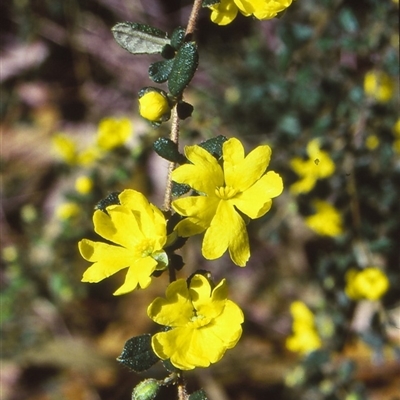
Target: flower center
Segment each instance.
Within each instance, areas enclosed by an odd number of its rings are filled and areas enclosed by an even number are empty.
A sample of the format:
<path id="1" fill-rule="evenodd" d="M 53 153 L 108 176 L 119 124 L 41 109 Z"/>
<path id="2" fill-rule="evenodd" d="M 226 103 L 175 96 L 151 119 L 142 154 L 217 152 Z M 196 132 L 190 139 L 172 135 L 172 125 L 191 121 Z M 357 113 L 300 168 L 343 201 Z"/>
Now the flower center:
<path id="1" fill-rule="evenodd" d="M 143 258 L 148 256 L 152 254 L 154 251 L 154 245 L 151 239 L 143 239 L 136 247 L 137 251 Z"/>
<path id="2" fill-rule="evenodd" d="M 200 328 L 210 323 L 210 318 L 200 314 L 198 314 L 195 310 L 194 313 L 190 320 L 190 324 L 195 328 Z"/>
<path id="3" fill-rule="evenodd" d="M 238 190 L 230 186 L 222 186 L 216 188 L 215 191 L 216 196 L 224 200 L 227 200 L 233 198 L 238 192 Z"/>

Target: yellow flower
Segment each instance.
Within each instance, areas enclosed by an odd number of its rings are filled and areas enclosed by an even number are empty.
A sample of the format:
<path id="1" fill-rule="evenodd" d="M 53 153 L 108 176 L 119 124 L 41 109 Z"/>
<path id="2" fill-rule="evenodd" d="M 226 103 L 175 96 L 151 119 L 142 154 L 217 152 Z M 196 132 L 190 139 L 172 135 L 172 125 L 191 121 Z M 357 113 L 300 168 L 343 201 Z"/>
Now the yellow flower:
<path id="1" fill-rule="evenodd" d="M 93 182 L 91 178 L 87 176 L 81 176 L 77 178 L 75 182 L 75 188 L 78 193 L 82 194 L 86 194 L 90 193 L 93 187 Z"/>
<path id="2" fill-rule="evenodd" d="M 219 25 L 226 25 L 232 22 L 236 17 L 239 10 L 244 16 L 253 16 L 260 20 L 264 20 L 271 19 L 277 16 L 277 14 L 283 11 L 292 4 L 292 0 L 221 0 L 221 2 L 209 7 L 212 11 L 211 16 L 211 20 Z"/>
<path id="3" fill-rule="evenodd" d="M 373 98 L 379 102 L 385 103 L 389 101 L 393 97 L 394 89 L 394 82 L 392 78 L 383 71 L 369 71 L 364 78 L 364 90 L 367 96 Z"/>
<path id="4" fill-rule="evenodd" d="M 172 328 L 166 331 L 155 334 L 152 338 L 152 346 L 155 353 L 161 360 L 169 359 L 174 366 L 183 370 L 190 370 L 196 367 L 207 367 L 212 363 L 218 362 L 222 357 L 227 349 L 233 348 L 241 337 L 242 329 L 241 325 L 244 320 L 242 311 L 235 303 L 227 299 L 227 285 L 224 278 L 213 290 L 209 281 L 202 275 L 197 274 L 192 277 L 189 284 L 183 279 L 178 280 L 170 284 L 166 291 L 166 298 L 156 298 L 150 305 L 147 310 L 149 317 L 157 323 Z"/>
<path id="5" fill-rule="evenodd" d="M 379 137 L 378 139 L 377 135 L 369 135 L 366 139 L 366 140 L 365 144 L 368 149 L 372 151 L 373 150 L 374 150 L 378 147 L 380 142 L 379 141 Z"/>
<path id="6" fill-rule="evenodd" d="M 110 276 L 123 269 L 128 268 L 124 284 L 113 295 L 119 295 L 132 291 L 138 287 L 147 288 L 151 282 L 151 275 L 157 269 L 164 270 L 168 262 L 166 253 L 162 250 L 167 240 L 166 231 L 166 221 L 161 211 L 153 205 L 139 192 L 132 190 L 124 190 L 119 196 L 120 205 L 107 206 L 106 211 L 96 210 L 93 217 L 95 231 L 101 236 L 115 245 L 83 239 L 79 243 L 79 250 L 83 258 L 94 263 L 86 270 L 81 281 L 95 283 Z"/>
<path id="7" fill-rule="evenodd" d="M 244 148 L 239 139 L 231 138 L 223 144 L 223 158 L 222 167 L 217 159 L 200 146 L 185 146 L 185 153 L 191 164 L 182 165 L 172 172 L 172 178 L 175 182 L 187 184 L 202 195 L 182 198 L 173 201 L 172 206 L 175 211 L 186 218 L 179 222 L 176 227 L 178 234 L 183 237 L 189 237 L 206 231 L 202 246 L 202 254 L 207 259 L 217 259 L 228 249 L 232 260 L 237 265 L 244 266 L 249 258 L 250 254 L 248 235 L 245 222 L 238 210 L 252 219 L 261 217 L 270 210 L 272 203 L 271 199 L 280 195 L 283 189 L 282 179 L 278 174 L 272 171 L 266 172 L 271 156 L 271 149 L 268 145 L 259 146 L 245 157 Z"/>
<path id="8" fill-rule="evenodd" d="M 389 287 L 389 281 L 386 275 L 379 269 L 375 267 L 369 267 L 359 271 L 353 269 L 349 270 L 346 275 L 346 283 L 345 292 L 350 299 L 357 300 L 365 299 L 372 300 L 378 300 L 386 293 Z"/>
<path id="9" fill-rule="evenodd" d="M 333 206 L 328 203 L 324 201 L 317 200 L 312 203 L 316 210 L 316 214 L 305 218 L 305 222 L 308 227 L 320 235 L 334 237 L 339 235 L 343 233 L 342 223 L 342 219 L 340 214 Z"/>
<path id="10" fill-rule="evenodd" d="M 78 150 L 75 142 L 65 134 L 60 133 L 53 135 L 52 140 L 53 146 L 56 151 L 67 164 L 74 165 L 77 163 Z"/>
<path id="11" fill-rule="evenodd" d="M 286 339 L 286 348 L 291 351 L 303 354 L 316 350 L 321 347 L 321 340 L 315 328 L 314 315 L 304 303 L 299 301 L 296 301 L 291 304 L 290 310 L 293 318 L 292 329 L 293 334 Z"/>
<path id="12" fill-rule="evenodd" d="M 111 150 L 117 147 L 124 145 L 131 135 L 132 133 L 132 125 L 131 121 L 127 118 L 116 119 L 114 118 L 105 118 L 100 121 L 98 128 L 97 141 L 98 146 L 102 149 L 107 150 Z"/>
<path id="13" fill-rule="evenodd" d="M 393 149 L 395 153 L 400 154 L 400 118 L 399 118 L 393 127 L 393 134 L 395 138 L 394 142 L 393 143 Z"/>
<path id="14" fill-rule="evenodd" d="M 168 100 L 165 96 L 157 91 L 153 90 L 152 91 L 148 91 L 139 98 L 139 112 L 142 117 L 152 122 L 160 122 L 169 118 L 170 112 L 170 108 Z"/>
<path id="15" fill-rule="evenodd" d="M 56 215 L 58 219 L 63 220 L 67 220 L 72 218 L 78 215 L 80 211 L 78 204 L 71 202 L 67 202 L 62 204 L 56 209 Z"/>
<path id="16" fill-rule="evenodd" d="M 295 195 L 302 193 L 306 193 L 313 189 L 318 179 L 322 179 L 331 176 L 335 170 L 335 165 L 327 152 L 321 150 L 320 148 L 318 139 L 314 139 L 308 143 L 307 147 L 308 161 L 298 157 L 293 158 L 290 162 L 291 167 L 301 178 L 300 180 L 291 185 L 290 190 Z"/>

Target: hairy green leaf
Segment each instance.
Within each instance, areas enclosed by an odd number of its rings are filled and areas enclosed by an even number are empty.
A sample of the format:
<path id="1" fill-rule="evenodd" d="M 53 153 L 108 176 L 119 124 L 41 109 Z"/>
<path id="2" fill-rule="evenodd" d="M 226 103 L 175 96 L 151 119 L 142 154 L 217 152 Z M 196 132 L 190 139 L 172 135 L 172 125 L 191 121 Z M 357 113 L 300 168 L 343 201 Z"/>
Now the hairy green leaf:
<path id="1" fill-rule="evenodd" d="M 228 140 L 225 136 L 221 135 L 220 135 L 216 137 L 208 140 L 199 144 L 199 146 L 205 149 L 206 150 L 216 158 L 218 159 L 222 157 L 222 149 L 223 143 Z"/>
<path id="2" fill-rule="evenodd" d="M 171 36 L 171 46 L 177 50 L 181 47 L 184 42 L 186 32 L 184 28 L 182 27 L 177 27 L 173 32 Z"/>
<path id="3" fill-rule="evenodd" d="M 95 209 L 96 210 L 100 210 L 106 213 L 107 213 L 106 208 L 111 205 L 119 205 L 121 204 L 118 196 L 122 192 L 111 192 L 106 198 L 101 200 L 96 204 Z"/>
<path id="4" fill-rule="evenodd" d="M 169 161 L 174 162 L 181 164 L 186 162 L 186 158 L 179 152 L 177 144 L 171 140 L 167 138 L 159 138 L 154 142 L 153 147 L 157 154 L 163 158 Z"/>
<path id="5" fill-rule="evenodd" d="M 112 32 L 117 43 L 124 49 L 133 54 L 157 54 L 161 53 L 164 46 L 170 43 L 170 40 L 165 32 L 145 24 L 126 22 L 116 24 L 112 29 Z"/>
<path id="6" fill-rule="evenodd" d="M 121 354 L 117 359 L 120 363 L 126 366 L 136 372 L 142 372 L 148 369 L 160 360 L 155 354 L 152 349 L 151 344 L 151 334 L 144 334 L 140 336 L 133 337 L 126 342 L 124 346 L 123 350 Z"/>
<path id="7" fill-rule="evenodd" d="M 173 181 L 172 186 L 172 190 L 171 192 L 172 196 L 177 197 L 182 196 L 182 195 L 187 193 L 191 189 L 189 185 L 185 184 L 180 184 Z"/>
<path id="8" fill-rule="evenodd" d="M 174 59 L 169 59 L 171 60 L 165 60 L 156 62 L 151 64 L 149 68 L 149 76 L 153 81 L 157 83 L 161 83 L 167 81 L 168 78 L 170 74 L 174 63 Z"/>
<path id="9" fill-rule="evenodd" d="M 202 7 L 207 7 L 220 3 L 221 0 L 203 0 L 202 5 Z"/>
<path id="10" fill-rule="evenodd" d="M 177 52 L 172 69 L 168 79 L 168 86 L 169 90 L 173 96 L 179 96 L 185 88 L 189 83 L 193 77 L 198 65 L 198 58 L 197 45 L 193 42 L 188 42 L 183 44 Z"/>
<path id="11" fill-rule="evenodd" d="M 189 400 L 208 400 L 208 398 L 204 390 L 202 389 L 199 390 L 193 393 L 189 396 Z"/>

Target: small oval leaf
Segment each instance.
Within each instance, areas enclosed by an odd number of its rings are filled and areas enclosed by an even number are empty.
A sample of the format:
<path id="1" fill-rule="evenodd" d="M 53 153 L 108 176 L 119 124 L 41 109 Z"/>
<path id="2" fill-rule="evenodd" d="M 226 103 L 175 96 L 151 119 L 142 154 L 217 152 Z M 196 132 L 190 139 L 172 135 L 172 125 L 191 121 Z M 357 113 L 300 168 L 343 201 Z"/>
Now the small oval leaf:
<path id="1" fill-rule="evenodd" d="M 152 349 L 151 344 L 151 334 L 144 334 L 140 336 L 133 337 L 126 342 L 124 346 L 123 350 L 121 354 L 117 359 L 120 363 L 126 366 L 136 372 L 141 372 L 145 371 L 155 364 L 159 359 L 155 354 Z"/>
<path id="2" fill-rule="evenodd" d="M 123 22 L 115 25 L 112 29 L 113 36 L 118 44 L 127 51 L 133 54 L 157 54 L 161 53 L 164 46 L 170 43 L 170 39 L 168 38 L 166 33 L 156 28 L 144 24 L 127 22 Z"/>
<path id="3" fill-rule="evenodd" d="M 157 154 L 163 158 L 171 162 L 175 162 L 181 164 L 187 161 L 185 157 L 179 152 L 177 144 L 171 140 L 167 138 L 159 138 L 154 142 L 153 147 Z"/>
<path id="4" fill-rule="evenodd" d="M 199 144 L 199 146 L 205 149 L 206 150 L 217 159 L 221 158 L 222 156 L 222 149 L 223 143 L 228 140 L 225 136 L 221 135 L 220 135 L 216 137 L 208 140 Z"/>
<path id="5" fill-rule="evenodd" d="M 150 79 L 157 83 L 161 83 L 166 82 L 170 74 L 174 63 L 174 59 L 169 59 L 171 60 L 165 60 L 156 62 L 151 64 L 148 71 Z"/>
<path id="6" fill-rule="evenodd" d="M 182 27 L 177 27 L 173 32 L 171 35 L 171 46 L 177 50 L 181 47 L 184 42 L 185 36 L 185 29 Z"/>
<path id="7" fill-rule="evenodd" d="M 188 42 L 183 44 L 177 52 L 172 69 L 168 79 L 168 86 L 169 90 L 173 96 L 179 96 L 185 88 L 189 83 L 193 77 L 198 65 L 198 56 L 197 47 L 195 42 Z"/>

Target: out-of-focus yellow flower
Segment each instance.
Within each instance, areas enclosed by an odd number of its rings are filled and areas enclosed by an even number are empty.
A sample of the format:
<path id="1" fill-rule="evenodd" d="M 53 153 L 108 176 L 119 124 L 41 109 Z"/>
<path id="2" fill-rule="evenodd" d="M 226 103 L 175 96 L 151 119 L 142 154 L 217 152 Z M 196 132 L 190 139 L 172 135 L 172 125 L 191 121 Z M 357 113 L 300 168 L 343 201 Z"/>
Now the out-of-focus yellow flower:
<path id="1" fill-rule="evenodd" d="M 359 271 L 353 269 L 349 270 L 346 275 L 346 283 L 345 292 L 350 299 L 357 300 L 367 299 L 370 300 L 378 300 L 386 293 L 389 287 L 389 280 L 383 271 L 375 267 L 369 267 Z"/>
<path id="2" fill-rule="evenodd" d="M 395 84 L 393 79 L 383 71 L 370 71 L 365 74 L 364 80 L 364 90 L 367 96 L 372 98 L 380 102 L 384 103 L 389 101 L 393 97 L 394 89 Z"/>
<path id="3" fill-rule="evenodd" d="M 166 221 L 162 212 L 156 207 L 148 202 L 144 195 L 134 190 L 124 190 L 119 196 L 120 205 L 111 205 L 106 208 L 106 212 L 100 210 L 96 210 L 93 217 L 95 231 L 102 237 L 116 245 L 84 239 L 79 242 L 79 250 L 84 259 L 93 263 L 84 274 L 82 280 L 84 282 L 96 283 L 116 273 L 124 268 L 128 268 L 124 284 L 113 295 L 120 295 L 135 290 L 138 286 L 145 289 L 151 282 L 151 275 L 157 269 L 162 270 L 166 268 L 169 259 L 163 249 L 167 239 L 166 230 Z"/>
<path id="4" fill-rule="evenodd" d="M 318 179 L 323 179 L 329 177 L 334 173 L 335 169 L 334 163 L 327 152 L 321 150 L 318 138 L 313 140 L 308 143 L 307 147 L 308 161 L 298 157 L 293 158 L 290 162 L 290 165 L 294 172 L 302 178 L 300 180 L 291 185 L 290 190 L 295 195 L 302 193 L 306 193 L 313 189 Z"/>
<path id="5" fill-rule="evenodd" d="M 321 340 L 315 327 L 314 315 L 304 303 L 300 301 L 294 301 L 289 308 L 293 319 L 292 328 L 292 335 L 286 339 L 286 348 L 294 352 L 305 354 L 318 349 L 322 346 Z"/>
<path id="6" fill-rule="evenodd" d="M 393 149 L 395 153 L 400 154 L 400 118 L 399 118 L 393 127 L 393 134 L 395 138 L 394 142 L 393 143 Z"/>
<path id="7" fill-rule="evenodd" d="M 158 297 L 148 307 L 148 316 L 159 324 L 172 328 L 166 331 L 155 334 L 152 338 L 152 346 L 155 353 L 161 360 L 169 359 L 174 366 L 183 370 L 190 370 L 196 367 L 207 367 L 212 363 L 218 362 L 223 356 L 227 349 L 233 348 L 240 339 L 242 332 L 243 314 L 240 308 L 233 302 L 227 299 L 228 292 L 225 278 L 213 289 L 207 278 L 197 273 L 190 280 L 189 286 L 185 279 L 180 279 L 170 284 L 166 291 L 166 299 Z"/>
<path id="8" fill-rule="evenodd" d="M 210 6 L 211 12 L 211 20 L 218 25 L 226 25 L 232 22 L 236 18 L 238 11 L 246 16 L 253 16 L 260 20 L 272 19 L 287 8 L 292 4 L 292 0 L 221 0 L 220 3 Z"/>
<path id="9" fill-rule="evenodd" d="M 327 202 L 319 200 L 314 200 L 313 205 L 316 210 L 315 214 L 305 218 L 305 222 L 307 226 L 319 235 L 335 237 L 343 233 L 342 222 L 342 218 L 339 212 L 331 205 Z"/>
<path id="10" fill-rule="evenodd" d="M 101 159 L 104 154 L 104 153 L 99 147 L 95 146 L 90 146 L 84 150 L 79 153 L 77 157 L 77 164 L 83 166 L 89 166 L 95 162 L 97 160 Z"/>
<path id="11" fill-rule="evenodd" d="M 368 149 L 372 151 L 373 150 L 374 150 L 379 146 L 380 142 L 378 137 L 376 136 L 378 135 L 369 135 L 366 139 L 365 144 Z"/>
<path id="12" fill-rule="evenodd" d="M 86 194 L 90 193 L 93 187 L 93 181 L 90 177 L 86 176 L 81 176 L 77 178 L 75 182 L 75 188 L 78 193 L 82 194 Z"/>
<path id="13" fill-rule="evenodd" d="M 175 182 L 187 184 L 202 195 L 185 197 L 173 201 L 172 206 L 175 211 L 186 218 L 179 222 L 176 227 L 178 234 L 183 237 L 189 237 L 206 231 L 202 246 L 202 255 L 208 259 L 215 259 L 221 257 L 228 248 L 231 259 L 237 265 L 244 267 L 250 256 L 249 241 L 245 222 L 239 211 L 253 220 L 264 215 L 271 209 L 272 199 L 280 195 L 283 189 L 283 183 L 281 177 L 273 171 L 266 172 L 271 156 L 271 148 L 266 145 L 259 146 L 246 156 L 241 142 L 234 137 L 223 143 L 222 163 L 200 146 L 185 146 L 185 155 L 191 163 L 183 165 L 173 171 L 172 178 Z"/>
<path id="14" fill-rule="evenodd" d="M 111 150 L 117 147 L 119 147 L 125 144 L 132 134 L 133 127 L 132 126 L 132 122 L 127 118 L 115 119 L 117 118 L 105 118 L 100 121 L 98 128 L 97 139 L 97 145 L 102 149 L 107 150 Z"/>
<path id="15" fill-rule="evenodd" d="M 6 245 L 2 250 L 2 259 L 7 262 L 13 262 L 17 260 L 18 256 L 18 251 L 16 246 L 12 245 Z"/>
<path id="16" fill-rule="evenodd" d="M 52 139 L 53 146 L 56 151 L 67 164 L 73 165 L 77 163 L 78 150 L 75 142 L 71 138 L 64 134 L 58 133 L 53 136 Z"/>
<path id="17" fill-rule="evenodd" d="M 76 216 L 80 213 L 80 210 L 79 205 L 73 202 L 67 202 L 62 204 L 56 209 L 56 215 L 58 219 L 63 220 L 68 220 Z"/>
<path id="18" fill-rule="evenodd" d="M 161 122 L 168 119 L 170 115 L 170 107 L 167 97 L 155 90 L 150 90 L 143 94 L 139 99 L 139 112 L 142 117 L 152 122 Z"/>

